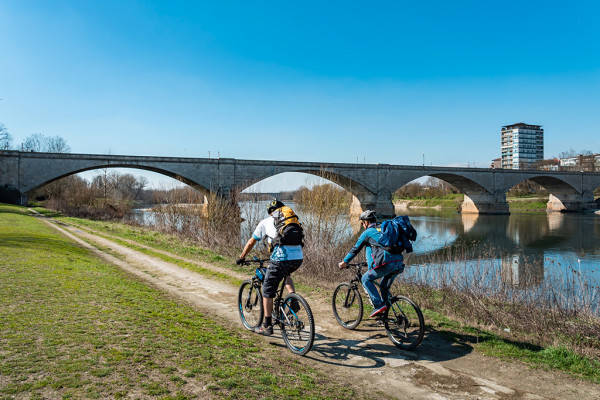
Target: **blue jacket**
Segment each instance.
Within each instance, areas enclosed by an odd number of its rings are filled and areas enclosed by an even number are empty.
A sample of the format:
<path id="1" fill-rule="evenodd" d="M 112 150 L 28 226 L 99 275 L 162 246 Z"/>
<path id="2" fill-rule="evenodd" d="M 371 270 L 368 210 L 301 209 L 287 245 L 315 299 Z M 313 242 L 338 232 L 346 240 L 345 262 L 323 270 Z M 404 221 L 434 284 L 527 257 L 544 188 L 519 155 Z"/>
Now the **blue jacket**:
<path id="1" fill-rule="evenodd" d="M 376 268 L 380 266 L 392 263 L 398 263 L 400 267 L 403 263 L 403 258 L 402 254 L 392 254 L 386 251 L 378 244 L 378 240 L 381 235 L 381 229 L 377 224 L 373 223 L 361 234 L 353 248 L 349 252 L 344 259 L 344 262 L 348 263 L 366 246 L 366 259 L 370 269 Z"/>

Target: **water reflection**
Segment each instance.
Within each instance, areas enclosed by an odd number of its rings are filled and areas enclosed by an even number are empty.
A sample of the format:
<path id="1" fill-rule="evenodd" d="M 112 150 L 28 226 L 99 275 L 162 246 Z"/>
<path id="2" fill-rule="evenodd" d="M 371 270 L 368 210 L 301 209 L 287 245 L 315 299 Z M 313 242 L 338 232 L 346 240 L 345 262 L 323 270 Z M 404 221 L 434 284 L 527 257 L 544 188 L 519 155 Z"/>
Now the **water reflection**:
<path id="1" fill-rule="evenodd" d="M 539 254 L 531 254 L 529 255 L 521 253 L 510 256 L 503 257 L 501 261 L 501 275 L 503 284 L 521 288 L 534 287 L 540 285 L 544 279 L 544 256 Z"/>
<path id="2" fill-rule="evenodd" d="M 438 214 L 420 211 L 409 213 L 412 222 L 419 233 L 419 238 L 414 247 L 417 262 L 422 261 L 424 255 L 432 256 L 446 254 L 460 254 L 463 259 L 480 262 L 484 259 L 492 262 L 497 259 L 501 273 L 503 283 L 523 288 L 539 285 L 550 272 L 564 274 L 576 267 L 589 278 L 600 282 L 600 275 L 597 268 L 600 263 L 600 216 L 593 213 L 579 214 L 543 213 L 500 215 L 463 215 L 455 213 Z"/>

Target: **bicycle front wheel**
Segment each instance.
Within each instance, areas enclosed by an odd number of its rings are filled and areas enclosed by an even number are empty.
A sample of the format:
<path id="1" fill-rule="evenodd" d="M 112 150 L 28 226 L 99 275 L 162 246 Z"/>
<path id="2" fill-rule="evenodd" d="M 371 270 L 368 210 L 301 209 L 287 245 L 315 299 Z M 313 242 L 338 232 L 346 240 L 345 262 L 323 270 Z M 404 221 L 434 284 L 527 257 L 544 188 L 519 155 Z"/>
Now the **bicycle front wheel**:
<path id="1" fill-rule="evenodd" d="M 254 285 L 251 279 L 243 281 L 240 287 L 238 295 L 238 309 L 241 320 L 245 328 L 252 331 L 261 324 L 264 316 L 264 310 L 260 285 Z"/>
<path id="2" fill-rule="evenodd" d="M 413 301 L 406 297 L 402 296 L 397 296 L 391 299 L 391 303 L 383 318 L 385 328 L 389 338 L 396 346 L 404 350 L 414 350 L 421 342 L 424 335 L 424 319 L 421 310 Z"/>
<path id="3" fill-rule="evenodd" d="M 280 327 L 284 341 L 289 349 L 294 353 L 300 355 L 304 355 L 308 353 L 312 347 L 315 335 L 315 330 L 313 314 L 306 300 L 301 296 L 295 293 L 290 293 L 284 300 L 280 308 Z"/>
<path id="4" fill-rule="evenodd" d="M 333 313 L 338 323 L 343 327 L 347 329 L 355 329 L 361 321 L 363 316 L 363 304 L 361 295 L 357 288 L 347 283 L 342 283 L 337 286 L 333 294 L 332 301 L 332 307 Z"/>

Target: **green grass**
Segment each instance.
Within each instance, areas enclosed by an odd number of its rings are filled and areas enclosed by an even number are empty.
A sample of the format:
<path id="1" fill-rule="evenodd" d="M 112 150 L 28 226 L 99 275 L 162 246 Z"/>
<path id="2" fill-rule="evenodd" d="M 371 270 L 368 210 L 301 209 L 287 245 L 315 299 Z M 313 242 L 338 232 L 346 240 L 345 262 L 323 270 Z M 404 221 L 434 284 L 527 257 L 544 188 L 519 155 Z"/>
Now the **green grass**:
<path id="1" fill-rule="evenodd" d="M 211 250 L 202 248 L 191 244 L 182 240 L 181 238 L 142 227 L 137 227 L 123 223 L 91 220 L 81 218 L 61 217 L 55 215 L 60 220 L 66 223 L 94 229 L 126 239 L 133 240 L 141 244 L 154 247 L 154 249 L 168 251 L 183 257 L 192 258 L 225 267 L 230 267 L 232 263 L 231 259 Z M 39 212 L 40 208 L 35 210 Z"/>
<path id="2" fill-rule="evenodd" d="M 394 198 L 393 201 L 408 202 L 410 207 L 423 207 L 432 208 L 436 207 L 447 208 L 456 208 L 462 204 L 464 198 L 464 194 L 450 194 L 445 196 L 439 197 L 400 198 Z M 514 211 L 546 211 L 547 200 L 540 200 L 538 195 L 527 195 L 525 196 L 507 198 L 509 205 L 509 210 Z"/>
<path id="3" fill-rule="evenodd" d="M 533 200 L 516 201 L 512 201 L 508 200 L 509 206 L 509 211 L 528 211 L 526 210 L 535 211 L 545 211 L 547 207 L 547 201 Z"/>
<path id="4" fill-rule="evenodd" d="M 55 213 L 51 215 L 64 223 L 84 229 L 88 228 L 94 230 L 94 234 L 101 236 L 127 247 L 143 253 L 177 265 L 190 270 L 222 281 L 237 286 L 241 284 L 242 280 L 227 274 L 221 273 L 209 268 L 203 267 L 196 262 L 210 263 L 235 272 L 246 274 L 249 278 L 255 270 L 247 266 L 237 266 L 234 259 L 220 254 L 214 251 L 200 247 L 193 243 L 183 241 L 177 236 L 159 232 L 147 228 L 134 226 L 118 222 L 97 221 L 68 217 L 63 217 Z M 318 288 L 310 287 L 299 282 L 295 282 L 296 288 L 304 293 L 314 293 Z M 39 213 L 43 210 L 47 214 L 48 210 L 35 208 Z M 176 257 L 178 256 L 195 262 L 190 262 Z M 170 254 L 165 254 L 155 250 L 165 251 Z M 131 243 L 121 239 L 126 239 L 136 243 Z M 241 245 L 236 250 L 241 252 Z M 111 250 L 101 249 L 110 252 Z"/>
<path id="5" fill-rule="evenodd" d="M 405 198 L 394 198 L 393 201 L 408 202 L 410 207 L 431 207 L 452 208 L 456 209 L 463 202 L 464 198 L 464 194 L 449 194 L 444 196 L 439 197 Z"/>
<path id="6" fill-rule="evenodd" d="M 0 398 L 112 398 L 139 397 L 167 399 L 180 399 L 214 397 L 231 398 L 346 398 L 363 397 L 356 390 L 334 383 L 326 376 L 299 363 L 287 350 L 268 346 L 261 347 L 262 341 L 238 329 L 227 328 L 225 324 L 177 301 L 133 278 L 114 266 L 101 261 L 87 250 L 77 246 L 38 219 L 27 215 L 21 207 L 0 204 L 0 364 Z"/>

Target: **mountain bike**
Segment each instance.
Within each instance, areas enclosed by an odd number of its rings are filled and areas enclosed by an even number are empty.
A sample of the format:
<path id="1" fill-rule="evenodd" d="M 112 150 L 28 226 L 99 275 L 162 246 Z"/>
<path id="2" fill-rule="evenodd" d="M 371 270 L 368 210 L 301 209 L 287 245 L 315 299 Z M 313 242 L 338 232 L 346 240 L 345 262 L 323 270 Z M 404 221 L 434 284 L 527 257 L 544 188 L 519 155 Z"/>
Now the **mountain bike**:
<path id="1" fill-rule="evenodd" d="M 281 283 L 273 303 L 273 325 L 280 328 L 285 345 L 295 354 L 304 355 L 309 352 L 314 342 L 315 330 L 313 314 L 306 300 L 297 293 L 291 293 L 282 299 L 283 292 L 287 275 Z M 270 260 L 267 259 L 246 260 L 243 265 L 258 264 L 254 276 L 241 284 L 238 295 L 238 309 L 241 320 L 245 328 L 252 331 L 262 323 L 264 314 L 262 291 L 262 285 L 266 269 L 263 265 Z"/>
<path id="2" fill-rule="evenodd" d="M 389 309 L 375 319 L 383 323 L 388 336 L 394 345 L 405 350 L 414 350 L 421 342 L 424 335 L 424 319 L 421 311 L 417 304 L 405 296 L 393 295 L 389 290 L 386 304 Z M 332 299 L 333 314 L 340 325 L 345 328 L 351 330 L 356 328 L 362 320 L 364 310 L 362 297 L 358 286 L 362 287 L 362 269 L 367 266 L 367 262 L 352 264 L 348 264 L 348 268 L 351 268 L 354 276 L 349 283 L 345 282 L 338 285 L 334 291 Z M 390 280 L 390 286 L 398 274 Z"/>

